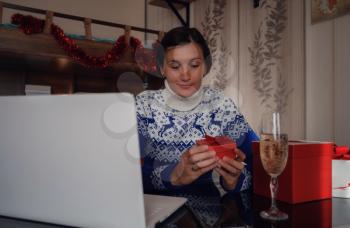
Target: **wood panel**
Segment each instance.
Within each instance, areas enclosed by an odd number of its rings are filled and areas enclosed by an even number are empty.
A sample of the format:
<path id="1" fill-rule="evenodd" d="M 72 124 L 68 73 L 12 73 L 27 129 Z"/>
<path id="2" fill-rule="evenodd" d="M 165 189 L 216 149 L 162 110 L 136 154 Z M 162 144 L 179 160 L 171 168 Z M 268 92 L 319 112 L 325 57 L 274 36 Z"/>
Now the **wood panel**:
<path id="1" fill-rule="evenodd" d="M 57 42 L 50 34 L 36 34 L 28 35 L 24 34 L 21 30 L 15 29 L 10 29 L 0 28 L 0 51 L 9 51 L 13 53 L 26 54 L 30 55 L 34 53 L 38 55 L 50 57 L 66 57 L 66 55 Z M 108 50 L 113 47 L 111 43 L 97 42 L 89 40 L 75 40 L 78 46 L 85 50 L 87 54 L 99 56 L 104 54 Z"/>
<path id="2" fill-rule="evenodd" d="M 24 95 L 24 72 L 22 71 L 18 71 L 14 72 L 10 70 L 6 70 L 0 69 L 0 95 Z"/>
<path id="3" fill-rule="evenodd" d="M 74 79 L 73 75 L 65 75 L 54 73 L 49 74 L 47 73 L 39 72 L 31 71 L 33 72 L 28 72 L 25 78 L 25 84 L 43 85 L 47 85 L 51 86 L 51 93 L 54 94 L 70 94 L 74 92 Z"/>
<path id="4" fill-rule="evenodd" d="M 0 28 L 0 69 L 11 71 L 14 76 L 19 71 L 24 72 L 24 83 L 28 84 L 51 85 L 53 94 L 62 94 L 78 92 L 128 92 L 136 94 L 146 89 L 145 84 L 148 88 L 157 89 L 162 85 L 162 79 L 147 75 L 149 79 L 145 79 L 146 75 L 135 61 L 133 49 L 127 49 L 120 61 L 105 68 L 96 68 L 84 66 L 67 56 L 51 35 L 42 34 L 26 35 L 17 29 L 8 29 Z M 92 41 L 88 40 L 76 40 L 77 44 L 90 55 L 96 56 L 103 55 L 108 49 L 112 48 L 112 44 Z M 148 84 L 144 83 L 148 80 Z"/>

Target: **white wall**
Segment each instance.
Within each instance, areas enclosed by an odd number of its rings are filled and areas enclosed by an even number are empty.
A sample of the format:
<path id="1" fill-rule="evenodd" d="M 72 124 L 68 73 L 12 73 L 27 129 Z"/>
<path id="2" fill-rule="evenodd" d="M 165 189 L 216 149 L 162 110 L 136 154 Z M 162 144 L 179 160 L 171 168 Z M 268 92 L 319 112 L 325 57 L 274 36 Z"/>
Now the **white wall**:
<path id="1" fill-rule="evenodd" d="M 150 28 L 161 31 L 165 32 L 174 27 L 181 26 L 181 22 L 179 20 L 170 9 L 159 7 L 158 7 L 151 5 L 147 5 L 147 27 Z M 185 21 L 186 19 L 186 12 L 184 8 L 180 10 L 179 11 L 180 15 L 182 16 Z M 151 36 L 147 36 L 151 39 L 155 37 L 153 36 L 149 35 Z M 148 0 L 148 2 L 150 1 L 152 0 Z"/>
<path id="2" fill-rule="evenodd" d="M 139 27 L 145 27 L 145 0 L 4 0 L 4 2 L 12 3 L 30 7 L 36 8 L 73 15 L 101 20 Z M 180 23 L 170 10 L 148 5 L 148 28 L 159 30 L 166 30 Z M 83 35 L 85 33 L 83 23 L 81 22 L 58 18 L 54 18 L 54 22 L 62 28 L 67 33 Z M 123 34 L 123 30 L 118 28 L 114 28 L 103 26 L 93 24 L 92 28 L 94 37 L 106 38 L 111 39 L 115 39 Z M 14 10 L 4 9 L 4 16 L 3 23 L 8 23 L 15 12 Z M 139 32 L 132 32 L 132 35 L 140 39 L 144 40 L 144 34 Z M 36 15 L 31 13 L 31 15 L 45 18 L 45 15 Z M 19 12 L 27 16 L 28 12 Z M 150 35 L 149 37 L 153 39 L 157 37 Z"/>
<path id="3" fill-rule="evenodd" d="M 350 15 L 346 15 L 348 16 L 341 17 L 334 21 L 334 27 L 335 34 L 334 41 L 334 57 L 335 79 L 334 83 L 335 93 L 334 92 L 335 99 L 334 103 L 335 111 L 334 115 L 335 121 L 335 139 L 338 144 L 344 144 L 350 146 L 350 25 Z"/>
<path id="4" fill-rule="evenodd" d="M 342 144 L 350 146 L 350 109 L 349 105 L 350 93 L 350 46 L 349 42 L 350 38 L 350 15 L 346 15 L 335 19 L 326 21 L 311 25 L 311 1 L 307 0 L 306 3 L 306 96 L 306 138 L 309 140 L 317 140 L 334 141 L 338 144 Z"/>

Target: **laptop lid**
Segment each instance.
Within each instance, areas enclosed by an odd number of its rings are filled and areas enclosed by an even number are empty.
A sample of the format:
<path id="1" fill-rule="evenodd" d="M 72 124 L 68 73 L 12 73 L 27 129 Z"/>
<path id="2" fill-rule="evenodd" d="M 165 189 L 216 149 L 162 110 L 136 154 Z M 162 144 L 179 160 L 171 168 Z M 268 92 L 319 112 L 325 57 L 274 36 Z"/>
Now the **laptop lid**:
<path id="1" fill-rule="evenodd" d="M 0 215 L 42 221 L 59 224 L 82 227 L 145 227 L 145 218 L 141 174 L 139 159 L 139 148 L 136 124 L 136 117 L 133 95 L 121 93 L 119 94 L 97 94 L 46 96 L 32 96 L 0 97 Z"/>

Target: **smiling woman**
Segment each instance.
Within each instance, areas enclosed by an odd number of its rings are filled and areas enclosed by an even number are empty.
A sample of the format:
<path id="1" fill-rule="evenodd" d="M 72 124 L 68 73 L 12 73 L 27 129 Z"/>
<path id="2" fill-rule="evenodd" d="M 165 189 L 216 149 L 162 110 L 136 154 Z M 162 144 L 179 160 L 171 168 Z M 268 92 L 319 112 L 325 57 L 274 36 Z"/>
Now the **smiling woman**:
<path id="1" fill-rule="evenodd" d="M 169 31 L 162 41 L 160 47 L 157 51 L 157 58 L 158 68 L 161 74 L 167 79 L 165 85 L 170 87 L 177 94 L 183 97 L 188 97 L 194 94 L 201 86 L 202 79 L 207 72 L 209 72 L 212 63 L 211 58 L 210 51 L 204 39 L 197 29 L 187 29 L 187 31 L 181 27 Z"/>
<path id="2" fill-rule="evenodd" d="M 166 76 L 167 80 L 166 81 L 168 86 L 177 94 L 183 97 L 188 97 L 192 95 L 197 91 L 198 91 L 201 85 L 201 82 L 205 72 L 205 66 L 202 52 L 200 48 L 197 44 L 193 43 L 182 45 L 176 48 L 172 48 L 167 52 L 164 66 L 161 70 L 162 74 Z"/>
<path id="3" fill-rule="evenodd" d="M 165 89 L 153 91 L 146 91 L 136 96 L 137 117 L 141 151 L 144 163 L 142 168 L 144 187 L 145 192 L 153 193 L 182 194 L 188 191 L 200 191 L 213 189 L 231 191 L 242 191 L 251 187 L 251 140 L 257 140 L 257 137 L 236 107 L 232 100 L 224 96 L 222 92 L 202 85 L 202 79 L 210 70 L 212 62 L 210 51 L 205 40 L 198 30 L 194 28 L 179 27 L 171 30 L 164 36 L 157 50 L 157 65 L 159 73 L 165 78 Z M 205 135 L 218 136 L 224 135 L 234 140 L 237 144 L 236 152 L 239 156 L 235 159 L 227 157 L 219 158 L 214 151 L 210 150 L 207 145 L 197 145 L 196 141 L 204 137 Z M 247 167 L 242 163 L 246 159 Z"/>

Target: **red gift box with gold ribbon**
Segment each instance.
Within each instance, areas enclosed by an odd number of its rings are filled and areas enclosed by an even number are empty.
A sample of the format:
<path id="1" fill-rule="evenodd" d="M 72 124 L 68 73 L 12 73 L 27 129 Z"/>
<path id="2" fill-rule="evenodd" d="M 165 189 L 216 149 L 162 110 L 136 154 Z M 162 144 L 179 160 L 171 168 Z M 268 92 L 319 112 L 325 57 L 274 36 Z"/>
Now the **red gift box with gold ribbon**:
<path id="1" fill-rule="evenodd" d="M 333 143 L 323 142 L 291 141 L 288 144 L 288 159 L 287 164 L 284 170 L 278 178 L 279 186 L 278 188 L 277 199 L 291 204 L 330 198 L 332 197 L 332 159 Z M 259 146 L 259 142 L 253 142 L 253 190 L 255 194 L 261 195 L 266 197 L 270 197 L 270 186 L 269 188 L 270 176 L 265 172 L 260 159 Z"/>

